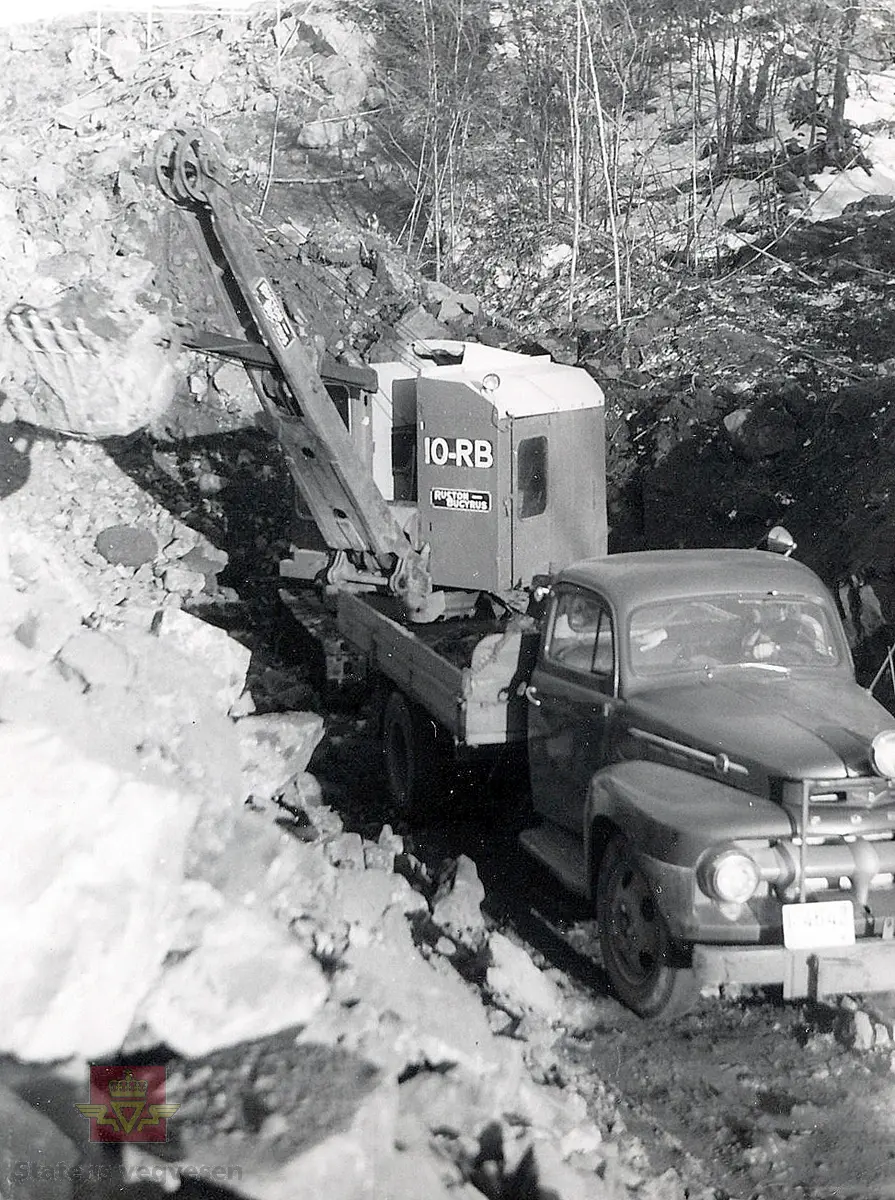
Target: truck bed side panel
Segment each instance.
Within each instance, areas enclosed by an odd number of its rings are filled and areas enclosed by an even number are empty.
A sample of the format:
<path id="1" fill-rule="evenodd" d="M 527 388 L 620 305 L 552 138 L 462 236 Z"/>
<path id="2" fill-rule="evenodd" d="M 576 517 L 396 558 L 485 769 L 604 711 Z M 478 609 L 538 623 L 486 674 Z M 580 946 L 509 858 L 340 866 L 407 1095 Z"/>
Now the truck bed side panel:
<path id="1" fill-rule="evenodd" d="M 527 658 L 533 651 L 532 637 L 515 632 L 487 632 L 474 643 L 467 665 L 460 665 L 426 643 L 422 635 L 391 618 L 376 605 L 375 599 L 344 593 L 338 597 L 338 620 L 341 631 L 368 659 L 370 666 L 384 675 L 427 712 L 462 745 L 475 746 L 497 745 L 525 737 L 525 700 L 517 691 Z M 458 630 L 456 647 L 469 638 Z"/>

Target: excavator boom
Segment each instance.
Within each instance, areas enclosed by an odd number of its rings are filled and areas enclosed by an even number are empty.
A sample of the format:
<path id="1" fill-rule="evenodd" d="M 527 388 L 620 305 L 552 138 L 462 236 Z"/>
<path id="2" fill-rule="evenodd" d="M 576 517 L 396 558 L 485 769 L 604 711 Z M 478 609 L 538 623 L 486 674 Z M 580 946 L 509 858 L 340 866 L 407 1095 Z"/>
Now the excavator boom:
<path id="1" fill-rule="evenodd" d="M 156 153 L 156 175 L 164 193 L 179 204 L 203 208 L 210 214 L 212 230 L 260 337 L 275 363 L 274 387 L 255 387 L 270 429 L 280 443 L 296 485 L 329 550 L 365 556 L 366 563 L 374 559 L 385 583 L 401 600 L 410 619 L 424 619 L 432 594 L 427 547 L 412 545 L 361 458 L 321 379 L 311 332 L 300 322 L 292 323 L 270 281 L 263 275 L 232 196 L 222 143 L 208 130 L 188 130 L 166 135 Z"/>

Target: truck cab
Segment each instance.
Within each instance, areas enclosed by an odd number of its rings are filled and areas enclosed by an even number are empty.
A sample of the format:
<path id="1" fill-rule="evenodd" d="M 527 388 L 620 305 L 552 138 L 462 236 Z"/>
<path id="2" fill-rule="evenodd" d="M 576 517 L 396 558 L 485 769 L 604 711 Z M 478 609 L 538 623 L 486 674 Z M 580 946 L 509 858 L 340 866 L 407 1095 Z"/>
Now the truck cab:
<path id="1" fill-rule="evenodd" d="M 542 823 L 522 835 L 523 844 L 569 888 L 595 905 L 604 963 L 618 998 L 643 1016 L 669 1015 L 689 1007 L 702 985 L 727 983 L 782 984 L 786 995 L 819 995 L 850 990 L 890 990 L 895 984 L 895 721 L 855 680 L 850 653 L 834 601 L 815 574 L 797 561 L 761 551 L 676 551 L 622 554 L 581 562 L 557 575 L 551 589 L 537 657 L 528 686 L 528 753 L 533 805 Z"/>

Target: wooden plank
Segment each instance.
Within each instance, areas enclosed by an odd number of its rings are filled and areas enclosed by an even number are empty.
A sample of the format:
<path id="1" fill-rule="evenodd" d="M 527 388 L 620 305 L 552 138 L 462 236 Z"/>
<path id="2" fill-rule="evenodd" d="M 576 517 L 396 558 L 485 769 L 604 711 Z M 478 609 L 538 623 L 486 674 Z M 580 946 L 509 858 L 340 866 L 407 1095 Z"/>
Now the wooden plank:
<path id="1" fill-rule="evenodd" d="M 459 740 L 465 740 L 465 709 L 460 704 L 463 687 L 462 671 L 431 649 L 412 632 L 358 597 L 346 593 L 339 598 L 339 626 L 349 639 L 369 654 L 372 665 L 421 706 L 450 733 Z"/>

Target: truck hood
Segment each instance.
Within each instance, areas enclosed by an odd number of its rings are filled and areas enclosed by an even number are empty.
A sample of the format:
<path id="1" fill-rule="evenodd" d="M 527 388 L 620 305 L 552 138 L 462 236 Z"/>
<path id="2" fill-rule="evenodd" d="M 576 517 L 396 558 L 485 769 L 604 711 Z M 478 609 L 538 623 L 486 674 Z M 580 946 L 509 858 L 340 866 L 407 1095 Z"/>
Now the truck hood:
<path id="1" fill-rule="evenodd" d="M 822 680 L 778 676 L 762 671 L 753 673 L 733 670 L 691 683 L 668 685 L 635 694 L 630 703 L 629 723 L 685 745 L 717 754 L 722 753 L 749 769 L 750 779 L 740 784 L 751 791 L 762 777 L 836 779 L 873 774 L 869 747 L 874 736 L 883 729 L 895 729 L 895 718 L 856 683 L 826 678 Z"/>

